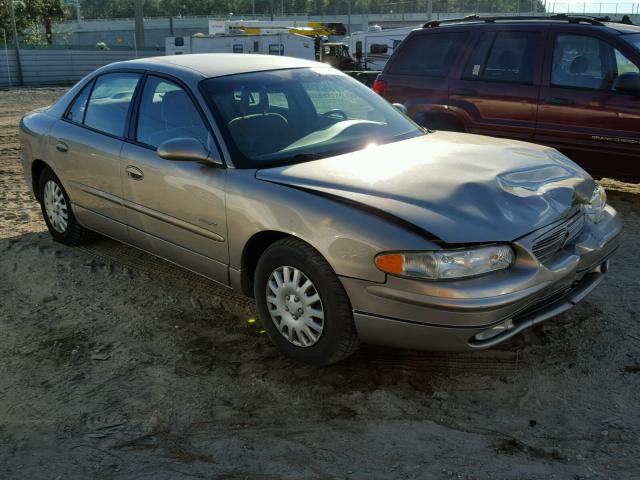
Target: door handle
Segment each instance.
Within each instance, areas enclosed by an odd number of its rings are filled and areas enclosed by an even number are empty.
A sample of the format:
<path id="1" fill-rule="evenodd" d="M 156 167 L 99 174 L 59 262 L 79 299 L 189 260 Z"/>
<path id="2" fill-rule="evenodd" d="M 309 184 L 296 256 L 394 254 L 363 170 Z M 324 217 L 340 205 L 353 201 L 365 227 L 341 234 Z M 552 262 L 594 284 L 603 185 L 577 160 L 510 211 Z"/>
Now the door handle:
<path id="1" fill-rule="evenodd" d="M 569 98 L 563 97 L 551 97 L 545 99 L 545 103 L 548 104 L 553 105 L 570 106 L 575 104 L 575 100 Z"/>
<path id="2" fill-rule="evenodd" d="M 460 89 L 454 89 L 452 93 L 454 94 L 452 95 L 465 96 L 476 96 L 478 95 L 478 91 L 474 89 L 462 88 L 458 88 Z"/>
<path id="3" fill-rule="evenodd" d="M 128 177 L 132 179 L 133 180 L 139 181 L 143 179 L 144 175 L 142 171 L 136 167 L 132 166 L 127 166 L 126 169 Z"/>
<path id="4" fill-rule="evenodd" d="M 67 144 L 61 141 L 58 141 L 55 146 L 56 149 L 60 152 L 64 153 L 68 152 L 68 148 Z"/>

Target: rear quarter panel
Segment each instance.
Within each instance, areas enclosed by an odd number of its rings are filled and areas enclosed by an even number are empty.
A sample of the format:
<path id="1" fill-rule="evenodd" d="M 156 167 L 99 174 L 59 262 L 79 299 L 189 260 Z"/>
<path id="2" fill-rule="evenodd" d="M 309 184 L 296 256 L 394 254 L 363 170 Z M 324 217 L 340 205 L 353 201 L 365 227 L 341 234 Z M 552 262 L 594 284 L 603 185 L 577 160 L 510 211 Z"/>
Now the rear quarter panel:
<path id="1" fill-rule="evenodd" d="M 387 93 L 384 97 L 392 103 L 401 103 L 407 108 L 409 116 L 419 123 L 423 124 L 422 120 L 425 115 L 440 113 L 450 114 L 449 103 L 449 88 L 451 80 L 461 67 L 463 60 L 467 58 L 474 43 L 479 33 L 462 30 L 446 26 L 446 30 L 432 31 L 425 29 L 412 32 L 402 43 L 400 47 L 396 50 L 380 75 L 378 79 L 387 82 Z M 421 75 L 403 75 L 393 74 L 393 65 L 402 54 L 409 41 L 417 36 L 426 38 L 439 33 L 461 33 L 466 35 L 466 40 L 450 67 L 446 77 L 432 77 Z M 430 52 L 426 51 L 425 55 Z"/>
<path id="2" fill-rule="evenodd" d="M 46 107 L 29 113 L 22 118 L 19 126 L 20 158 L 26 182 L 31 186 L 34 193 L 37 186 L 33 185 L 32 174 L 32 165 L 35 160 L 42 160 L 55 170 L 55 166 L 52 164 L 48 154 L 48 136 L 52 126 L 57 121 L 56 117 L 50 114 Z"/>

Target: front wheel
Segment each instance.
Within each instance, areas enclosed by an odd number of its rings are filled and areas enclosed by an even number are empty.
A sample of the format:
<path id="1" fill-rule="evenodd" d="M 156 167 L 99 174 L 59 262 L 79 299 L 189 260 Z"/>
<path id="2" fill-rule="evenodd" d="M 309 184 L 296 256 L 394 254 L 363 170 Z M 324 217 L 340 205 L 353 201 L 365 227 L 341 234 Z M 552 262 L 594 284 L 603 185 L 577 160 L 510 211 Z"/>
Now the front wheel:
<path id="1" fill-rule="evenodd" d="M 254 291 L 261 320 L 272 341 L 289 357 L 315 365 L 326 365 L 338 362 L 352 354 L 359 344 L 350 302 L 338 277 L 323 257 L 309 245 L 297 239 L 287 238 L 274 243 L 262 255 L 255 270 Z"/>
<path id="2" fill-rule="evenodd" d="M 67 245 L 73 246 L 81 244 L 93 238 L 95 234 L 81 226 L 77 221 L 71 209 L 71 203 L 67 194 L 58 178 L 50 168 L 45 168 L 40 177 L 39 182 L 39 194 L 42 213 L 46 224 L 50 233 L 55 240 Z"/>

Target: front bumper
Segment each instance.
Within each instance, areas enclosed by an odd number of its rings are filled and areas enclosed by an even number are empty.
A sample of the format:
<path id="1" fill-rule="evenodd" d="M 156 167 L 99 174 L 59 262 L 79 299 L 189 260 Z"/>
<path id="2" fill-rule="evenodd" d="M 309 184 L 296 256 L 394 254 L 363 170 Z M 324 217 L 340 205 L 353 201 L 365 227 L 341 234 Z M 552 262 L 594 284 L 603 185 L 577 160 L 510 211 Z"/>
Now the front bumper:
<path id="1" fill-rule="evenodd" d="M 514 242 L 518 260 L 509 270 L 490 274 L 474 279 L 452 282 L 424 282 L 388 276 L 386 283 L 382 284 L 343 277 L 342 282 L 352 303 L 356 327 L 363 342 L 397 347 L 441 351 L 469 351 L 490 348 L 532 326 L 570 309 L 596 287 L 604 278 L 609 267 L 608 259 L 618 247 L 621 223 L 614 209 L 607 207 L 607 216 L 602 222 L 588 227 L 573 245 L 564 249 L 548 264 L 540 264 L 530 251 L 531 238 L 526 237 Z M 501 332 L 493 328 L 506 322 L 512 326 Z M 482 340 L 475 338 L 479 333 Z"/>

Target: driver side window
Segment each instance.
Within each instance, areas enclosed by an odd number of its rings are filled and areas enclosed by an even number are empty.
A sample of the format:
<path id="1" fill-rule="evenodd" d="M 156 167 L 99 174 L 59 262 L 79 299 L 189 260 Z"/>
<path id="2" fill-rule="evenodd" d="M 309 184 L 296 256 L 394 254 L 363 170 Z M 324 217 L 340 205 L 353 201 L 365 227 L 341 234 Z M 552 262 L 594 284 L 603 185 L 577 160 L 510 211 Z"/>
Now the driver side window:
<path id="1" fill-rule="evenodd" d="M 583 35 L 559 34 L 556 38 L 554 50 L 552 78 L 552 85 L 556 86 L 609 91 L 614 88 L 616 78 L 626 73 L 639 73 L 638 67 L 610 44 L 597 38 Z"/>
<path id="2" fill-rule="evenodd" d="M 203 120 L 188 94 L 177 84 L 164 78 L 149 76 L 146 81 L 142 95 L 138 116 L 136 136 L 137 141 L 155 148 L 164 141 L 174 138 L 183 137 L 197 138 L 207 149 L 209 132 Z"/>

